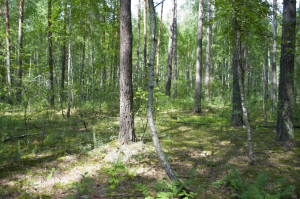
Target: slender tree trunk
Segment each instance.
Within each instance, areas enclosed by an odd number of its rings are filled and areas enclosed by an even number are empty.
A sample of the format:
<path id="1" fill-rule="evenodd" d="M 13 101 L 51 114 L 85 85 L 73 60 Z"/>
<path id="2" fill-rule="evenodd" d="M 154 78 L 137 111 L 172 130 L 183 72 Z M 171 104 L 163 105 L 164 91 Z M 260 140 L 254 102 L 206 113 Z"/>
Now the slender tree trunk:
<path id="1" fill-rule="evenodd" d="M 173 55 L 174 69 L 174 89 L 173 98 L 177 98 L 177 75 L 178 77 L 177 72 L 178 72 L 177 65 L 177 0 L 175 0 L 174 5 L 175 3 L 174 8 L 175 12 L 174 23 L 173 21 L 174 25 L 174 34 L 173 43 L 174 47 L 173 45 L 174 51 L 173 49 L 174 53 Z"/>
<path id="2" fill-rule="evenodd" d="M 173 41 L 174 37 L 173 35 L 174 31 L 174 27 L 175 9 L 175 0 L 173 0 L 173 6 L 172 15 L 170 23 L 169 36 L 168 53 L 167 73 L 166 82 L 166 95 L 171 96 L 171 88 L 172 70 L 172 64 L 173 46 Z"/>
<path id="3" fill-rule="evenodd" d="M 190 40 L 188 40 L 188 45 L 187 60 L 187 65 L 186 72 L 187 86 L 188 88 L 190 85 Z"/>
<path id="4" fill-rule="evenodd" d="M 7 54 L 6 59 L 7 69 L 7 73 L 8 91 L 8 100 L 9 104 L 12 104 L 11 87 L 11 77 L 10 66 L 11 68 L 10 59 L 10 50 L 11 52 L 10 40 L 9 17 L 9 11 L 8 0 L 5 0 L 5 11 L 6 29 L 6 48 Z"/>
<path id="5" fill-rule="evenodd" d="M 209 71 L 210 53 L 210 8 L 211 0 L 208 0 L 207 21 L 207 26 L 206 41 L 207 39 L 206 48 L 206 64 L 205 81 L 205 97 L 208 102 L 209 100 L 209 90 L 210 76 Z"/>
<path id="6" fill-rule="evenodd" d="M 212 26 L 212 33 L 211 50 L 211 69 L 210 73 L 211 81 L 212 82 L 214 78 L 215 68 L 214 48 L 215 34 L 216 36 L 215 31 L 216 26 L 215 17 L 215 0 L 213 0 L 211 6 L 212 14 L 212 18 L 211 20 L 213 21 Z"/>
<path id="7" fill-rule="evenodd" d="M 18 67 L 18 76 L 17 81 L 18 93 L 17 100 L 20 102 L 22 98 L 22 75 L 23 71 L 22 60 L 22 55 L 23 37 L 23 28 L 24 10 L 24 0 L 20 0 L 19 9 L 19 22 L 18 39 L 18 52 L 17 57 L 19 69 Z"/>
<path id="8" fill-rule="evenodd" d="M 52 44 L 52 32 L 51 28 L 52 24 L 52 0 L 48 0 L 48 36 L 49 60 L 49 74 L 50 92 L 50 103 L 51 107 L 54 107 L 54 90 L 53 73 L 53 61 Z"/>
<path id="9" fill-rule="evenodd" d="M 65 73 L 66 57 L 66 42 L 67 44 L 66 38 L 63 39 L 62 56 L 62 72 L 61 81 L 62 99 L 64 98 L 63 95 L 64 86 L 65 78 Z M 64 21 L 63 34 L 65 38 L 67 35 L 66 31 L 67 25 L 67 1 L 65 0 L 64 15 Z"/>
<path id="10" fill-rule="evenodd" d="M 159 67 L 160 63 L 160 52 L 161 36 L 161 32 L 162 22 L 163 10 L 163 6 L 164 2 L 162 2 L 161 7 L 162 5 L 161 10 L 160 24 L 159 29 L 158 41 L 157 52 L 157 59 L 156 74 L 156 82 L 158 86 L 159 80 L 159 69 L 160 65 Z"/>
<path id="11" fill-rule="evenodd" d="M 68 77 L 67 75 L 68 83 L 68 101 L 67 118 L 71 117 L 70 116 L 71 99 L 71 21 L 72 23 L 71 18 L 71 6 L 70 4 L 69 23 L 69 36 L 68 41 L 69 39 L 68 44 Z"/>
<path id="12" fill-rule="evenodd" d="M 202 49 L 203 29 L 203 1 L 205 0 L 199 0 L 199 7 L 198 26 L 197 46 L 196 71 L 196 78 L 195 82 L 196 86 L 195 91 L 195 102 L 194 111 L 197 113 L 201 113 L 201 108 L 202 88 Z"/>
<path id="13" fill-rule="evenodd" d="M 279 94 L 278 101 L 277 135 L 276 140 L 281 141 L 286 141 L 294 137 L 293 120 L 293 112 L 294 108 L 293 104 L 294 100 L 294 58 L 295 44 L 296 14 L 296 0 L 284 0 L 283 5 L 282 35 L 281 53 L 280 64 Z"/>
<path id="14" fill-rule="evenodd" d="M 155 146 L 158 157 L 164 168 L 167 174 L 172 181 L 176 181 L 180 185 L 180 181 L 171 167 L 164 153 L 160 143 L 159 140 L 155 126 L 153 118 L 153 113 L 152 108 L 153 100 L 154 78 L 154 68 L 155 52 L 156 48 L 155 27 L 155 12 L 153 2 L 153 0 L 148 0 L 149 4 L 150 15 L 151 29 L 151 50 L 149 64 L 149 88 L 148 97 L 147 112 L 149 124 L 150 129 L 152 133 L 152 139 Z"/>
<path id="15" fill-rule="evenodd" d="M 84 100 L 84 96 L 85 96 L 84 92 L 85 88 L 84 84 L 85 74 L 85 59 L 86 55 L 85 57 L 86 52 L 85 54 L 86 42 L 86 31 L 87 17 L 85 20 L 84 34 L 83 37 L 83 43 L 82 54 L 81 73 L 81 98 L 83 102 Z"/>
<path id="16" fill-rule="evenodd" d="M 240 89 L 241 89 L 239 85 L 238 71 L 239 59 L 239 55 L 236 47 L 234 47 L 233 50 L 232 64 L 233 80 L 233 89 L 232 106 L 232 111 L 231 124 L 234 126 L 242 126 L 243 124 L 243 115 L 241 101 Z M 233 24 L 234 31 L 237 31 L 238 26 L 237 25 L 236 17 L 234 20 L 234 26 Z M 238 43 L 235 45 L 240 45 L 240 40 L 235 42 Z M 237 34 L 234 36 L 237 37 Z M 237 38 L 234 39 L 237 40 Z M 242 72 L 241 75 L 243 75 Z"/>
<path id="17" fill-rule="evenodd" d="M 106 18 L 105 14 L 106 10 L 106 4 L 104 0 L 103 2 L 103 6 L 104 12 L 102 18 L 104 26 L 102 36 L 102 43 L 103 47 L 102 58 L 103 63 L 102 66 L 102 83 L 104 90 L 106 86 L 107 73 L 106 70 Z"/>
<path id="18" fill-rule="evenodd" d="M 264 117 L 265 121 L 267 121 L 267 108 L 268 92 L 268 59 L 269 61 L 268 56 L 268 42 L 266 38 L 267 43 L 266 41 L 265 57 L 264 72 L 264 90 L 263 88 L 264 92 L 263 94 L 264 96 L 264 101 L 263 105 Z"/>
<path id="19" fill-rule="evenodd" d="M 131 0 L 121 0 L 120 3 L 120 64 L 120 123 L 119 142 L 122 144 L 128 144 L 135 141 L 136 139 L 134 128 L 134 122 L 133 101 L 132 78 L 132 34 L 131 11 Z"/>
<path id="20" fill-rule="evenodd" d="M 138 28 L 137 43 L 137 56 L 135 75 L 135 81 L 138 82 L 138 78 L 139 66 L 139 62 L 140 46 L 140 29 L 141 13 L 141 0 L 139 0 L 138 16 Z"/>
<path id="21" fill-rule="evenodd" d="M 144 63 L 143 68 L 144 76 L 144 80 L 143 85 L 144 83 L 144 88 L 146 88 L 147 82 L 147 0 L 144 0 L 144 49 L 143 53 L 144 57 Z"/>
<path id="22" fill-rule="evenodd" d="M 271 83 L 272 87 L 271 90 L 272 106 L 272 110 L 274 110 L 274 107 L 275 103 L 277 96 L 276 98 L 277 82 L 277 74 L 276 57 L 277 37 L 277 18 L 276 20 L 277 14 L 277 0 L 273 0 L 273 36 L 273 40 L 272 57 L 272 78 Z"/>

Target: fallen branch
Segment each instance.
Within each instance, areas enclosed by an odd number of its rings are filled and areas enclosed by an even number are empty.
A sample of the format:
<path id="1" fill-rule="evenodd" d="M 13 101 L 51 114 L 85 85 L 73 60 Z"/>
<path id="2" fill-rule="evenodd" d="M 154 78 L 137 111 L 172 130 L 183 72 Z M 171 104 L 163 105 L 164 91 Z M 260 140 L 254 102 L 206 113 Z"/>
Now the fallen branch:
<path id="1" fill-rule="evenodd" d="M 25 137 L 35 135 L 44 134 L 44 132 L 40 132 L 40 133 L 26 134 L 21 135 L 19 136 L 15 136 L 9 137 L 4 139 L 3 142 L 8 141 L 14 139 L 24 138 Z"/>

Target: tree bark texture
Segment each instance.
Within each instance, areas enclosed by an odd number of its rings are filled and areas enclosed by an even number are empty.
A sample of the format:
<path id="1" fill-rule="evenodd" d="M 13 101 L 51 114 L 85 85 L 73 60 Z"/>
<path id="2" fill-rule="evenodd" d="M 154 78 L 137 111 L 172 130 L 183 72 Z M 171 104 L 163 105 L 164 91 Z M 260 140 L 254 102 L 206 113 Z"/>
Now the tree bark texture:
<path id="1" fill-rule="evenodd" d="M 277 126 L 277 135 L 276 140 L 281 141 L 286 141 L 294 137 L 293 122 L 293 115 L 294 87 L 294 65 L 295 43 L 296 15 L 296 0 L 284 0 L 283 4 L 282 35 L 280 66 L 279 90 L 278 103 Z"/>
<path id="2" fill-rule="evenodd" d="M 264 101 L 263 106 L 264 118 L 266 122 L 267 119 L 267 109 L 268 93 L 268 72 L 269 74 L 268 67 L 269 66 L 268 59 L 269 61 L 268 53 L 269 49 L 268 51 L 268 41 L 266 37 L 265 56 L 264 73 L 264 90 L 263 88 L 264 92 L 263 95 L 264 100 L 262 101 Z"/>
<path id="3" fill-rule="evenodd" d="M 104 0 L 103 2 L 103 9 L 104 11 L 102 15 L 103 30 L 102 35 L 102 50 L 103 48 L 102 55 L 102 83 L 104 90 L 106 86 L 107 73 L 106 70 L 106 15 L 105 17 L 106 9 L 106 4 Z"/>
<path id="4" fill-rule="evenodd" d="M 68 41 L 69 39 L 68 44 L 68 72 L 67 76 L 68 90 L 68 103 L 67 114 L 67 118 L 71 117 L 70 116 L 71 99 L 71 24 L 72 20 L 71 15 L 72 14 L 71 11 L 71 6 L 70 4 L 69 23 L 69 34 Z"/>
<path id="5" fill-rule="evenodd" d="M 207 17 L 207 25 L 206 42 L 206 63 L 205 80 L 205 97 L 208 102 L 209 100 L 209 92 L 210 74 L 209 68 L 210 56 L 210 8 L 211 0 L 208 0 Z"/>
<path id="6" fill-rule="evenodd" d="M 159 80 L 159 73 L 160 57 L 160 52 L 161 36 L 161 32 L 162 22 L 163 10 L 163 6 L 164 2 L 162 2 L 161 7 L 162 5 L 161 10 L 160 24 L 159 29 L 158 41 L 157 52 L 157 59 L 156 74 L 156 82 L 158 86 Z"/>
<path id="7" fill-rule="evenodd" d="M 66 47 L 67 39 L 65 38 L 63 39 L 62 56 L 62 66 L 61 83 L 61 87 L 62 91 L 64 90 L 65 74 L 66 57 Z M 65 1 L 64 14 L 64 18 L 63 33 L 64 35 L 62 36 L 66 37 L 67 32 L 66 28 L 67 30 L 67 1 Z"/>
<path id="8" fill-rule="evenodd" d="M 174 72 L 174 89 L 173 98 L 177 98 L 177 75 L 178 77 L 177 72 L 177 0 L 173 0 L 175 1 L 174 4 L 174 13 L 175 11 L 174 18 L 174 31 L 173 46 L 174 50 L 173 48 L 173 54 L 174 52 L 173 56 Z"/>
<path id="9" fill-rule="evenodd" d="M 172 181 L 176 181 L 179 185 L 181 183 L 180 182 L 174 171 L 171 167 L 164 153 L 159 140 L 155 126 L 153 118 L 153 113 L 152 109 L 153 101 L 154 77 L 154 64 L 156 47 L 155 28 L 155 12 L 153 2 L 153 0 L 148 0 L 149 4 L 150 15 L 151 29 L 151 48 L 149 64 L 149 87 L 148 98 L 147 111 L 149 126 L 152 134 L 152 138 L 158 157 L 164 168 L 167 174 Z"/>
<path id="10" fill-rule="evenodd" d="M 50 93 L 50 97 L 49 99 L 51 107 L 54 107 L 54 93 L 53 70 L 53 61 L 52 44 L 52 24 L 52 1 L 50 0 L 48 0 L 48 44 L 49 58 L 48 56 L 49 64 L 49 75 Z"/>
<path id="11" fill-rule="evenodd" d="M 128 144 L 135 141 L 136 139 L 134 128 L 133 98 L 132 81 L 132 34 L 131 11 L 131 0 L 120 0 L 120 42 L 121 40 L 120 49 L 120 123 L 119 142 L 122 144 Z"/>
<path id="12" fill-rule="evenodd" d="M 198 23 L 198 27 L 197 46 L 196 65 L 196 77 L 195 82 L 196 86 L 195 91 L 195 100 L 194 111 L 197 113 L 201 113 L 201 109 L 202 87 L 202 50 L 203 30 L 203 4 L 204 0 L 199 0 L 199 8 Z"/>
<path id="13" fill-rule="evenodd" d="M 215 66 L 216 68 L 215 63 L 214 53 L 214 49 L 215 35 L 216 37 L 215 31 L 216 27 L 215 16 L 216 12 L 215 7 L 215 0 L 213 0 L 211 6 L 212 16 L 211 20 L 213 21 L 212 26 L 212 32 L 211 49 L 211 69 L 210 73 L 211 81 L 213 81 L 215 70 Z"/>
<path id="14" fill-rule="evenodd" d="M 171 92 L 172 70 L 172 64 L 173 46 L 173 41 L 174 35 L 173 37 L 174 31 L 174 27 L 175 9 L 175 0 L 173 0 L 173 4 L 172 15 L 170 23 L 169 34 L 168 52 L 167 73 L 166 82 L 166 95 L 171 96 Z"/>
<path id="15" fill-rule="evenodd" d="M 23 29 L 24 11 L 24 0 L 20 0 L 19 3 L 19 19 L 18 36 L 18 55 L 17 53 L 18 66 L 19 66 L 17 74 L 18 76 L 17 81 L 18 93 L 17 98 L 20 103 L 22 96 L 22 75 L 23 71 L 22 60 L 22 55 L 23 37 Z"/>

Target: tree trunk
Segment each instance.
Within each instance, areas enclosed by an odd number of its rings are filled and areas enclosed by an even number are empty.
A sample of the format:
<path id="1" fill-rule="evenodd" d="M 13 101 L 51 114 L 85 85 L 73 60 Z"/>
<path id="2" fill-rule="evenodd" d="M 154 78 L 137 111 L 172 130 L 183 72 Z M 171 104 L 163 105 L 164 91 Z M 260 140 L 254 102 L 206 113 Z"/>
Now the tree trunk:
<path id="1" fill-rule="evenodd" d="M 22 75 L 23 71 L 22 60 L 22 55 L 23 37 L 23 29 L 24 11 L 24 0 L 20 0 L 19 9 L 19 21 L 18 38 L 18 55 L 17 53 L 18 66 L 19 66 L 18 70 L 17 74 L 18 73 L 17 83 L 18 91 L 17 100 L 20 102 L 22 98 Z"/>
<path id="2" fill-rule="evenodd" d="M 159 29 L 158 41 L 157 52 L 157 61 L 156 76 L 156 82 L 158 86 L 159 80 L 159 72 L 160 56 L 160 52 L 161 36 L 161 32 L 162 22 L 163 10 L 163 6 L 164 2 L 162 2 L 161 7 L 162 5 L 161 10 L 160 24 Z"/>
<path id="3" fill-rule="evenodd" d="M 277 135 L 276 140 L 281 141 L 286 141 L 294 137 L 293 122 L 293 115 L 294 87 L 294 62 L 295 40 L 296 18 L 296 0 L 284 0 L 283 5 L 282 35 L 281 53 L 280 64 L 279 94 L 278 101 L 278 107 L 277 130 Z"/>
<path id="4" fill-rule="evenodd" d="M 144 88 L 146 88 L 147 82 L 147 0 L 144 0 L 144 52 L 143 50 L 144 60 L 143 70 L 144 74 Z"/>
<path id="5" fill-rule="evenodd" d="M 211 50 L 211 69 L 210 73 L 211 81 L 212 82 L 214 78 L 215 67 L 214 48 L 214 43 L 216 35 L 215 32 L 216 24 L 215 19 L 216 21 L 215 16 L 215 12 L 216 14 L 215 7 L 215 0 L 213 0 L 212 5 L 211 3 L 212 17 L 212 22 L 213 20 L 212 27 L 212 33 Z"/>
<path id="6" fill-rule="evenodd" d="M 53 61 L 52 44 L 52 32 L 51 28 L 52 22 L 52 4 L 51 0 L 48 0 L 48 36 L 49 60 L 49 75 L 50 93 L 50 99 L 49 97 L 51 107 L 54 107 L 54 90 L 53 73 Z"/>
<path id="7" fill-rule="evenodd" d="M 231 124 L 234 126 L 242 126 L 243 124 L 243 116 L 241 103 L 241 99 L 239 82 L 238 73 L 239 57 L 237 49 L 234 46 L 233 51 L 232 63 L 233 79 L 233 89 L 232 106 L 232 111 Z M 234 30 L 236 31 L 238 27 L 237 26 L 237 22 L 235 18 L 234 21 Z M 241 75 L 243 75 L 242 72 Z M 242 79 L 244 78 L 242 77 L 241 77 Z M 236 34 L 235 37 L 237 36 Z M 237 39 L 236 37 L 235 40 Z M 236 44 L 237 45 L 240 43 Z"/>
<path id="8" fill-rule="evenodd" d="M 199 0 L 199 7 L 198 26 L 198 34 L 197 45 L 196 72 L 196 77 L 195 84 L 196 82 L 195 95 L 195 102 L 194 111 L 197 113 L 201 113 L 201 109 L 202 85 L 202 48 L 203 30 L 203 0 Z"/>
<path id="9" fill-rule="evenodd" d="M 102 43 L 103 47 L 102 58 L 102 84 L 105 91 L 106 83 L 107 76 L 106 71 L 106 18 L 105 14 L 106 10 L 106 4 L 104 0 L 103 2 L 103 6 L 104 14 L 103 12 L 102 18 L 104 26 L 102 36 Z"/>
<path id="10" fill-rule="evenodd" d="M 65 73 L 66 57 L 66 44 L 67 42 L 65 37 L 63 40 L 62 57 L 62 72 L 61 81 L 62 99 L 64 98 L 63 95 L 64 86 L 65 78 Z M 66 36 L 67 20 L 67 1 L 65 1 L 64 14 L 64 21 L 63 32 L 63 36 L 66 37 L 67 35 Z"/>
<path id="11" fill-rule="evenodd" d="M 86 29 L 87 17 L 85 20 L 84 34 L 83 37 L 83 43 L 82 54 L 82 58 L 81 62 L 82 60 L 81 66 L 82 64 L 81 73 L 81 98 L 83 102 L 84 100 L 84 96 L 85 96 L 84 92 L 85 88 L 84 84 L 85 72 L 85 56 L 86 52 L 85 54 L 86 42 Z"/>
<path id="12" fill-rule="evenodd" d="M 173 39 L 174 27 L 175 9 L 175 0 L 173 0 L 173 6 L 172 15 L 170 23 L 169 36 L 168 53 L 167 73 L 166 82 L 166 95 L 171 96 L 171 88 L 172 70 L 172 64 L 173 46 Z"/>
<path id="13" fill-rule="evenodd" d="M 154 78 L 154 63 L 156 46 L 155 29 L 155 12 L 153 2 L 153 0 L 148 0 L 149 4 L 150 15 L 151 29 L 151 49 L 149 65 L 149 89 L 148 96 L 147 113 L 148 117 L 149 125 L 152 135 L 152 139 L 155 146 L 158 157 L 170 179 L 177 182 L 177 184 L 180 184 L 180 181 L 171 167 L 162 149 L 157 133 L 154 122 L 153 117 L 152 107 L 153 101 Z"/>
<path id="14" fill-rule="evenodd" d="M 187 84 L 187 88 L 190 87 L 190 40 L 188 40 L 188 44 L 187 55 L 187 63 L 186 74 Z"/>
<path id="15" fill-rule="evenodd" d="M 8 0 L 5 0 L 5 11 L 6 29 L 6 48 L 7 54 L 6 58 L 7 70 L 7 74 L 8 92 L 8 100 L 9 104 L 12 104 L 11 87 L 11 77 L 10 66 L 11 68 L 10 59 L 10 53 L 11 49 L 10 42 L 10 37 L 9 20 L 9 11 Z"/>
<path id="16" fill-rule="evenodd" d="M 177 98 L 177 75 L 178 77 L 177 72 L 177 0 L 175 0 L 174 5 L 175 3 L 174 8 L 175 12 L 174 23 L 173 21 L 174 25 L 174 34 L 173 43 L 174 47 L 173 45 L 174 51 L 173 49 L 174 55 L 173 53 L 174 70 L 174 89 L 173 98 Z"/>
<path id="17" fill-rule="evenodd" d="M 131 11 L 131 0 L 121 0 L 120 3 L 120 123 L 119 142 L 122 144 L 128 144 L 135 141 L 136 139 L 134 128 L 133 98 L 132 81 L 132 34 Z"/>
<path id="18" fill-rule="evenodd" d="M 205 81 L 205 95 L 206 101 L 209 101 L 209 89 L 210 77 L 209 70 L 210 52 L 210 8 L 211 0 L 208 0 L 207 17 L 207 28 L 206 39 L 207 41 L 206 46 L 206 64 Z"/>
<path id="19" fill-rule="evenodd" d="M 68 41 L 69 39 L 68 44 L 68 77 L 67 75 L 68 83 L 68 101 L 67 118 L 71 117 L 70 116 L 71 99 L 71 81 L 70 83 L 71 79 L 71 21 L 72 23 L 71 18 L 71 6 L 70 4 L 69 23 L 69 36 Z"/>
<path id="20" fill-rule="evenodd" d="M 277 74 L 276 57 L 277 37 L 277 22 L 276 18 L 277 14 L 277 0 L 273 0 L 273 40 L 272 57 L 272 80 L 271 84 L 272 86 L 271 90 L 272 110 L 274 110 L 274 106 L 276 99 L 277 81 Z"/>
<path id="21" fill-rule="evenodd" d="M 137 59 L 136 64 L 135 77 L 135 81 L 138 82 L 138 76 L 139 66 L 139 62 L 140 46 L 140 29 L 141 13 L 141 0 L 139 0 L 138 16 L 138 28 L 137 43 Z"/>
<path id="22" fill-rule="evenodd" d="M 264 96 L 263 101 L 264 101 L 263 105 L 264 119 L 266 122 L 267 120 L 267 108 L 268 92 L 268 59 L 269 61 L 268 56 L 268 42 L 266 37 L 265 57 L 264 72 L 264 90 L 263 88 L 264 92 L 263 94 Z"/>

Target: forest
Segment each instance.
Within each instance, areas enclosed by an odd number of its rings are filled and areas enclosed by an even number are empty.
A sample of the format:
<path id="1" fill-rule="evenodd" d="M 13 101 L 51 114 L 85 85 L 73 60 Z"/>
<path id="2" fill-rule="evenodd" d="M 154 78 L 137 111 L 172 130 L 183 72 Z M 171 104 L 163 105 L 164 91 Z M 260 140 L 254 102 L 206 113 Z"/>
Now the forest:
<path id="1" fill-rule="evenodd" d="M 226 198 L 249 199 L 298 199 L 300 195 L 300 1 L 292 0 L 88 0 L 0 0 L 0 198 L 74 198 L 109 198 L 216 199 Z"/>

